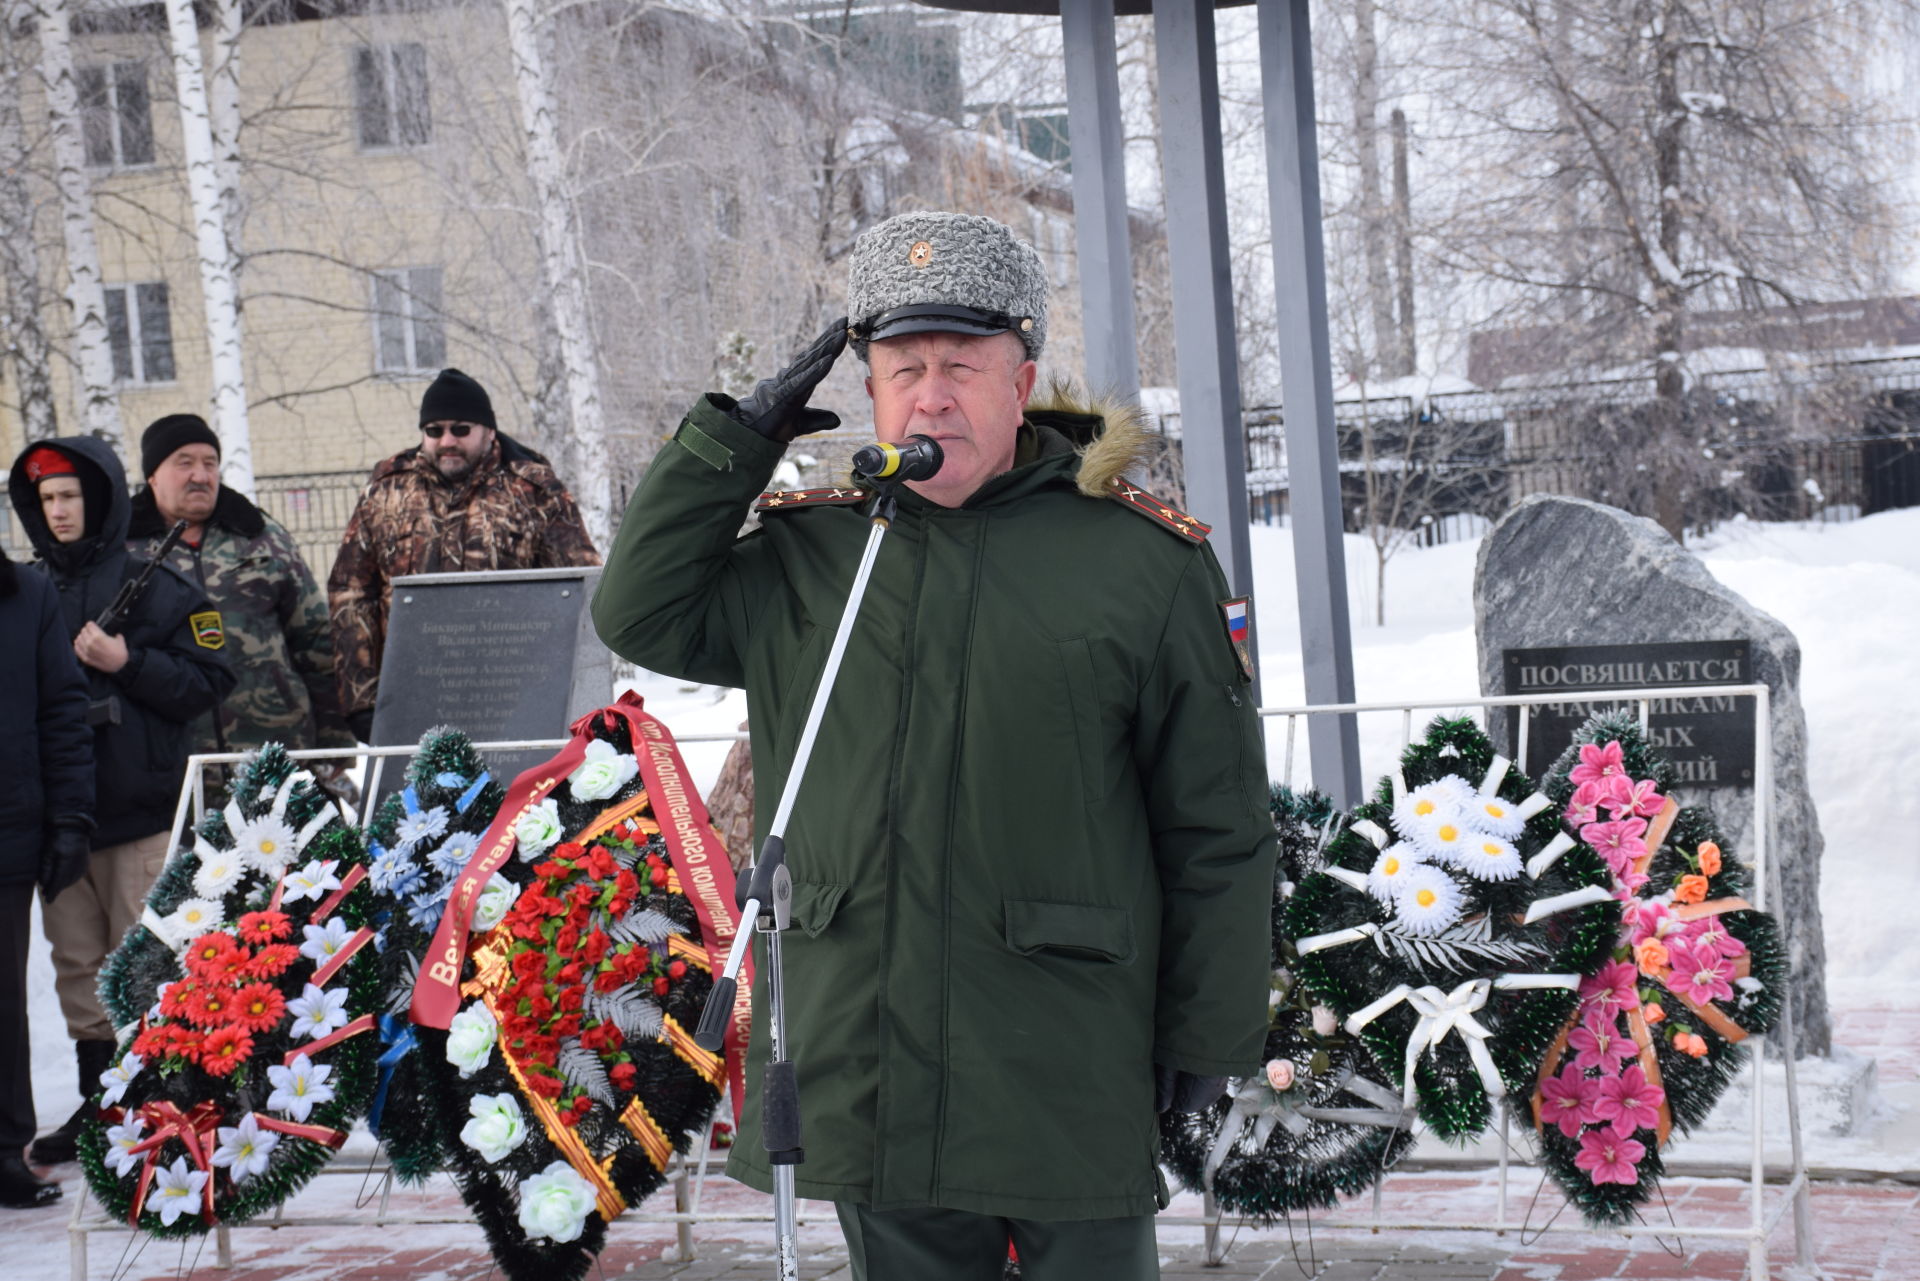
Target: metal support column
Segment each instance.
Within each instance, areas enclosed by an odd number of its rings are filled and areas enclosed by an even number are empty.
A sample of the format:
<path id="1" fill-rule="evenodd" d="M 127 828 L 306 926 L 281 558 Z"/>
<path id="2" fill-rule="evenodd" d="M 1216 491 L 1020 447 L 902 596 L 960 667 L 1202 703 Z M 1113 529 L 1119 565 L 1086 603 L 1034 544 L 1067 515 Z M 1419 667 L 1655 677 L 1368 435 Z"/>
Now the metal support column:
<path id="1" fill-rule="evenodd" d="M 1123 118 L 1119 95 L 1113 0 L 1061 0 L 1078 271 L 1081 291 L 1086 377 L 1090 392 L 1135 401 L 1139 388 L 1123 141 Z"/>
<path id="2" fill-rule="evenodd" d="M 1251 595 L 1246 454 L 1239 383 L 1224 185 L 1214 15 L 1211 0 L 1161 0 L 1154 6 L 1168 244 L 1172 283 L 1187 508 L 1214 527 L 1211 543 L 1235 595 Z"/>
<path id="3" fill-rule="evenodd" d="M 1306 698 L 1309 705 L 1355 702 L 1342 527 L 1342 507 L 1332 393 L 1312 68 L 1312 44 L 1307 0 L 1257 0 L 1271 224 L 1289 490 Z M 1345 809 L 1362 799 L 1356 726 L 1352 716 L 1316 716 L 1308 721 L 1313 784 Z"/>

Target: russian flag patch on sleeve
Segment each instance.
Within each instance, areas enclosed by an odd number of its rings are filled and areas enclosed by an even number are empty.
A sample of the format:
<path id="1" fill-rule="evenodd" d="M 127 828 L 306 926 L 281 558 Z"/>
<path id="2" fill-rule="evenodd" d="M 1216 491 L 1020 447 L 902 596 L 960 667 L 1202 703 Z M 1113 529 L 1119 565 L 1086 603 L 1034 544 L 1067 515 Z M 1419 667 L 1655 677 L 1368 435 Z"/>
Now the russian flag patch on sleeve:
<path id="1" fill-rule="evenodd" d="M 1250 683 L 1254 676 L 1253 659 L 1250 642 L 1250 597 L 1244 596 L 1220 602 L 1219 606 L 1226 626 L 1229 640 L 1240 666 L 1243 680 Z"/>

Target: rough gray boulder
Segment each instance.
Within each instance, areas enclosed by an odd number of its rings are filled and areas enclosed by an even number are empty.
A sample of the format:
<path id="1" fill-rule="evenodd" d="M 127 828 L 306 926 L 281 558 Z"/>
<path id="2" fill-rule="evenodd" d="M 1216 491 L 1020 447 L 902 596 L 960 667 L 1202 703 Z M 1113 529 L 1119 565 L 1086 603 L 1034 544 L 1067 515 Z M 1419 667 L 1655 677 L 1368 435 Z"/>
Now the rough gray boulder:
<path id="1" fill-rule="evenodd" d="M 1825 953 L 1819 901 L 1820 862 L 1824 844 L 1807 781 L 1807 731 L 1799 694 L 1800 647 L 1790 630 L 1714 579 L 1704 565 L 1654 522 L 1599 503 L 1540 494 L 1521 501 L 1482 542 L 1475 574 L 1475 619 L 1482 693 L 1503 694 L 1503 651 L 1515 648 L 1732 640 L 1750 641 L 1754 679 L 1770 687 L 1775 801 L 1770 826 L 1769 858 L 1778 869 L 1780 893 L 1767 904 L 1784 924 L 1794 976 L 1792 1003 L 1798 1055 L 1827 1055 L 1832 1032 L 1824 981 Z M 1679 789 L 1677 800 L 1711 807 L 1736 853 L 1752 850 L 1752 789 L 1724 788 L 1710 790 Z"/>

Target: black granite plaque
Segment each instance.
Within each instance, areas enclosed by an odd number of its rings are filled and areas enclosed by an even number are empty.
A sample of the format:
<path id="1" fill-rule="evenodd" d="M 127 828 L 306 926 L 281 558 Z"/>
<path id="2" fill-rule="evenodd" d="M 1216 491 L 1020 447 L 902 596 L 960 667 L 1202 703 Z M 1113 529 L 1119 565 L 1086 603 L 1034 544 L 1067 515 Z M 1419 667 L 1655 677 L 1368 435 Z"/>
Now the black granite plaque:
<path id="1" fill-rule="evenodd" d="M 1503 651 L 1504 692 L 1513 695 L 1573 694 L 1582 691 L 1746 684 L 1753 682 L 1749 642 L 1741 640 L 1518 649 Z M 1752 697 L 1711 695 L 1651 699 L 1648 735 L 1673 764 L 1679 786 L 1709 787 L 1752 786 L 1754 762 L 1754 709 Z M 1579 726 L 1596 713 L 1623 711 L 1639 714 L 1639 700 L 1597 702 L 1568 699 L 1535 706 L 1530 710 L 1520 766 L 1538 779 L 1566 749 Z M 1509 709 L 1510 741 L 1518 741 L 1519 712 Z"/>
<path id="2" fill-rule="evenodd" d="M 394 580 L 372 737 L 375 745 L 413 745 L 431 727 L 452 726 L 476 742 L 565 738 L 572 719 L 611 700 L 609 658 L 597 639 L 587 612 L 595 570 L 576 569 L 416 576 Z M 502 782 L 554 753 L 550 750 L 487 753 L 488 762 Z M 391 790 L 405 762 L 391 759 L 383 770 L 381 793 Z"/>

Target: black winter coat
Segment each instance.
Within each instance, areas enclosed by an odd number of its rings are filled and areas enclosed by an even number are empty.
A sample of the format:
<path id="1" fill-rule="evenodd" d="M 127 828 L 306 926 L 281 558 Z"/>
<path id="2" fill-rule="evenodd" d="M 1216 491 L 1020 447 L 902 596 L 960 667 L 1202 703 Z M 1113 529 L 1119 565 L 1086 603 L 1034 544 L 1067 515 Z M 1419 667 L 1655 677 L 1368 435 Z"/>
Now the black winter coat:
<path id="1" fill-rule="evenodd" d="M 21 885 L 35 882 L 43 840 L 54 824 L 90 826 L 94 802 L 93 735 L 86 727 L 87 685 L 60 615 L 56 589 L 44 575 L 15 566 L 0 552 L 0 653 L 9 657 L 0 671 L 0 724 L 9 727 L 0 737 L 0 885 Z"/>
<path id="2" fill-rule="evenodd" d="M 97 788 L 95 849 L 166 831 L 171 826 L 189 751 L 186 723 L 230 692 L 236 682 L 223 657 L 224 633 L 218 613 L 199 589 L 173 569 L 161 567 L 120 631 L 130 649 L 127 665 L 112 675 L 84 667 L 91 700 L 117 699 L 121 723 L 96 725 L 94 748 Z M 86 536 L 70 545 L 57 543 L 45 522 L 35 488 L 17 459 L 9 479 L 10 500 L 58 593 L 68 640 L 106 609 L 125 581 L 135 576 L 146 563 L 125 550 L 131 506 L 121 463 L 105 443 L 92 437 L 70 437 L 44 442 L 77 462 L 88 514 Z"/>

